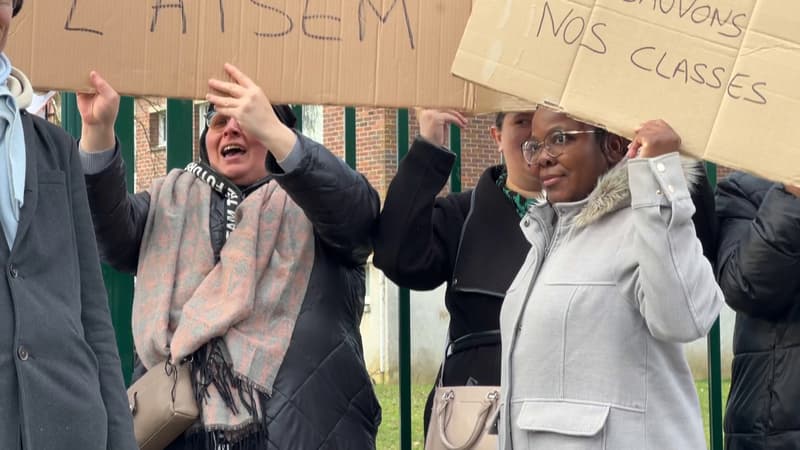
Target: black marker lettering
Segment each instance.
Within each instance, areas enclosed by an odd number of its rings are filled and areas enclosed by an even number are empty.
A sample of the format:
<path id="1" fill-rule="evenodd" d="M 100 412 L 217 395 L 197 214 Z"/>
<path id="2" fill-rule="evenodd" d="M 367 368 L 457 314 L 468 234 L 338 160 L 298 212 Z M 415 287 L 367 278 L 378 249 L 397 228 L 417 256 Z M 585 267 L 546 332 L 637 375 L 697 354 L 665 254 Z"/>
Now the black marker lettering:
<path id="1" fill-rule="evenodd" d="M 689 80 L 688 71 L 688 62 L 686 59 L 682 59 L 676 66 L 673 72 L 672 79 L 676 78 L 679 73 L 683 73 L 684 77 L 684 83 L 688 85 L 688 78 Z"/>
<path id="2" fill-rule="evenodd" d="M 692 1 L 685 9 L 681 6 L 683 6 L 683 0 L 680 0 L 680 2 L 678 10 L 679 17 L 682 18 L 691 11 L 694 7 L 696 3 L 696 0 L 692 0 Z"/>
<path id="3" fill-rule="evenodd" d="M 220 21 L 221 32 L 224 33 L 225 31 L 225 20 L 223 0 L 219 0 Z"/>
<path id="4" fill-rule="evenodd" d="M 536 36 L 539 37 L 541 33 L 545 18 L 545 15 L 549 15 L 552 29 L 553 37 L 557 37 L 560 32 L 563 25 L 566 20 L 571 14 L 573 10 L 571 10 L 567 15 L 561 22 L 557 29 L 555 23 L 555 19 L 549 5 L 549 2 L 545 1 L 543 9 L 542 15 L 537 32 Z"/>
<path id="5" fill-rule="evenodd" d="M 261 3 L 255 0 L 250 0 L 253 4 L 257 6 L 274 12 L 282 16 L 286 19 L 288 28 L 279 32 L 255 32 L 256 35 L 260 37 L 279 37 L 284 36 L 288 34 L 293 30 L 294 24 L 292 18 L 282 10 L 272 6 Z"/>
<path id="6" fill-rule="evenodd" d="M 302 30 L 306 36 L 316 39 L 334 41 L 338 41 L 342 38 L 335 36 L 331 36 L 319 34 L 315 34 L 308 31 L 307 25 L 307 21 L 316 20 L 329 20 L 341 25 L 341 18 L 336 16 L 320 14 L 316 14 L 308 15 L 308 7 L 311 0 L 306 0 L 302 20 Z"/>
<path id="7" fill-rule="evenodd" d="M 649 50 L 655 51 L 657 49 L 654 47 L 643 47 L 638 49 L 631 53 L 630 60 L 632 64 L 641 69 L 647 71 L 652 71 L 652 69 L 644 66 L 638 63 L 637 64 L 636 58 L 639 54 L 639 53 L 644 51 Z"/>
<path id="8" fill-rule="evenodd" d="M 390 15 L 399 1 L 402 1 L 403 12 L 408 34 L 411 49 L 415 49 L 414 37 L 407 6 L 406 0 L 393 0 L 391 5 L 385 15 L 382 15 L 380 11 L 375 7 L 371 0 L 360 0 L 359 3 L 358 13 L 359 23 L 359 40 L 363 42 L 365 38 L 365 27 L 366 19 L 364 9 L 364 2 L 368 3 L 373 12 L 382 24 L 386 23 Z"/>
<path id="9" fill-rule="evenodd" d="M 77 7 L 77 0 L 73 0 L 68 17 L 65 24 L 65 30 L 70 31 L 74 31 L 90 33 L 95 34 L 102 36 L 104 34 L 97 30 L 89 28 L 83 27 L 73 27 L 71 24 L 75 11 Z"/>
<path id="10" fill-rule="evenodd" d="M 728 84 L 727 93 L 731 98 L 736 99 L 742 98 L 736 95 L 731 91 L 734 89 L 740 89 L 744 86 L 736 84 L 737 79 L 742 78 L 749 78 L 749 75 L 738 73 L 737 72 L 730 80 Z"/>
<path id="11" fill-rule="evenodd" d="M 703 5 L 693 10 L 691 15 L 691 19 L 695 24 L 700 24 L 708 20 L 711 15 L 711 7 L 707 5 Z M 701 17 L 698 21 L 697 15 L 697 11 L 703 11 L 704 9 L 706 13 L 705 17 Z"/>
<path id="12" fill-rule="evenodd" d="M 701 66 L 704 70 L 708 68 L 707 64 L 701 63 L 696 63 L 698 64 L 694 64 L 693 68 L 694 74 L 691 78 L 691 80 L 701 85 L 707 84 L 706 83 L 706 81 L 699 69 Z M 698 78 L 695 78 L 695 74 L 696 76 Z"/>
<path id="13" fill-rule="evenodd" d="M 733 27 L 737 30 L 732 34 L 728 34 L 721 32 L 719 34 L 726 37 L 737 38 L 743 34 L 745 25 L 740 25 L 737 21 L 737 19 L 741 19 L 745 20 L 747 19 L 747 15 L 743 13 L 735 15 L 731 21 Z"/>
<path id="14" fill-rule="evenodd" d="M 180 9 L 181 16 L 182 22 L 182 34 L 186 34 L 186 18 L 183 0 L 178 0 L 178 3 L 163 4 L 162 0 L 156 0 L 156 4 L 152 8 L 154 11 L 153 17 L 151 23 L 151 27 L 150 31 L 155 33 L 156 26 L 158 21 L 158 17 L 161 9 L 169 9 L 176 8 Z"/>
<path id="15" fill-rule="evenodd" d="M 670 4 L 669 8 L 665 9 L 664 6 L 665 0 L 660 0 L 659 3 L 659 7 L 662 13 L 667 14 L 672 11 L 675 5 L 675 0 L 671 0 L 671 4 Z"/>
<path id="16" fill-rule="evenodd" d="M 655 70 L 657 74 L 661 77 L 665 79 L 670 79 L 672 78 L 668 75 L 661 72 L 661 66 L 667 56 L 667 52 L 664 52 L 661 57 L 657 65 Z"/>
<path id="17" fill-rule="evenodd" d="M 583 47 L 595 53 L 600 54 L 605 54 L 607 51 L 607 47 L 601 36 L 599 34 L 597 28 L 600 27 L 605 27 L 608 25 L 604 23 L 596 23 L 592 25 L 591 30 L 593 36 L 596 37 L 601 47 L 600 49 L 594 48 L 584 43 L 579 44 Z"/>
<path id="18" fill-rule="evenodd" d="M 721 15 L 719 9 L 715 8 L 712 14 L 711 19 L 711 25 L 714 26 L 715 24 L 723 27 L 727 25 L 733 15 L 733 11 L 731 9 L 728 13 L 728 16 L 723 20 Z"/>
<path id="19" fill-rule="evenodd" d="M 760 98 L 758 100 L 745 97 L 744 100 L 753 103 L 762 105 L 767 104 L 767 100 L 765 96 L 756 88 L 759 87 L 766 87 L 767 83 L 765 82 L 757 82 L 752 84 L 752 92 Z"/>
<path id="20" fill-rule="evenodd" d="M 722 74 L 726 73 L 725 72 L 725 68 L 723 67 L 716 67 L 712 69 L 712 75 L 718 84 L 714 85 L 710 84 L 707 83 L 708 86 L 717 89 L 721 87 L 722 83 L 719 72 Z"/>
<path id="21" fill-rule="evenodd" d="M 575 16 L 567 23 L 564 29 L 563 40 L 569 45 L 573 44 L 582 36 L 585 29 L 586 24 L 584 18 L 579 16 Z M 574 38 L 570 39 L 567 35 L 569 31 L 571 25 L 576 22 L 579 24 L 579 28 L 576 33 Z M 570 15 L 572 12 L 570 10 Z"/>

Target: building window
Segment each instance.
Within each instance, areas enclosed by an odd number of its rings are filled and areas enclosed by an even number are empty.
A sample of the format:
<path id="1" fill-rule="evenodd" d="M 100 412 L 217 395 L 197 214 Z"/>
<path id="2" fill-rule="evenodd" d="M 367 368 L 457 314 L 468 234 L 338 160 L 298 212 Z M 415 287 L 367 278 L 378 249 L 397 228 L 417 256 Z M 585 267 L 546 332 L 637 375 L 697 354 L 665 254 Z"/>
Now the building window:
<path id="1" fill-rule="evenodd" d="M 317 142 L 323 143 L 324 135 L 323 107 L 320 105 L 304 105 L 302 108 L 302 131 L 304 135 Z"/>
<path id="2" fill-rule="evenodd" d="M 372 304 L 371 297 L 372 299 L 372 289 L 373 285 L 372 280 L 373 276 L 382 276 L 382 273 L 377 270 L 374 266 L 372 262 L 372 255 L 370 255 L 367 262 L 364 266 L 365 272 L 365 288 L 364 309 L 364 313 L 370 313 Z"/>
<path id="3" fill-rule="evenodd" d="M 167 135 L 167 124 L 166 109 L 160 109 L 149 114 L 149 143 L 151 151 L 162 150 L 166 148 Z"/>
<path id="4" fill-rule="evenodd" d="M 163 111 L 158 112 L 158 137 L 157 144 L 160 149 L 166 147 L 167 141 L 167 114 L 165 110 L 161 110 Z"/>
<path id="5" fill-rule="evenodd" d="M 201 132 L 205 127 L 206 115 L 208 110 L 209 102 L 205 102 L 197 104 L 197 118 L 198 128 Z"/>

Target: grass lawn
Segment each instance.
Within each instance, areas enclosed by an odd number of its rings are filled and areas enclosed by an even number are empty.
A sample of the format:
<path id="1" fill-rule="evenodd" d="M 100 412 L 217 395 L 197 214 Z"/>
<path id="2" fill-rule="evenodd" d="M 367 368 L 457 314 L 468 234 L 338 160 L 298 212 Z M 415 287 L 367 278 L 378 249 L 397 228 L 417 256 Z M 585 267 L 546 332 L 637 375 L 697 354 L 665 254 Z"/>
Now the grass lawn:
<path id="1" fill-rule="evenodd" d="M 397 385 L 386 384 L 374 386 L 383 410 L 383 418 L 377 439 L 377 450 L 400 450 L 399 417 L 399 389 Z M 424 405 L 431 385 L 412 385 L 412 449 L 424 449 L 422 420 Z M 703 416 L 707 440 L 709 435 L 708 412 L 708 386 L 706 381 L 697 381 L 696 386 L 700 401 Z M 730 382 L 726 379 L 723 383 L 723 410 L 727 398 Z"/>

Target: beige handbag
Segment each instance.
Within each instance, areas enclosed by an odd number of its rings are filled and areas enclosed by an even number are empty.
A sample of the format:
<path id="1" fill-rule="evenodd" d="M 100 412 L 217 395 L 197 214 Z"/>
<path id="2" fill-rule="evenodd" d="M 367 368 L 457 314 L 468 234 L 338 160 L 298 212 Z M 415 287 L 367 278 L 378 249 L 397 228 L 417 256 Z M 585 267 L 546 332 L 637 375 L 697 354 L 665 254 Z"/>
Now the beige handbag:
<path id="1" fill-rule="evenodd" d="M 191 362 L 180 363 L 176 366 L 166 361 L 151 368 L 127 390 L 130 408 L 133 418 L 136 441 L 141 450 L 162 450 L 199 419 L 200 411 L 196 402 L 191 381 Z"/>
<path id="2" fill-rule="evenodd" d="M 425 450 L 496 450 L 498 444 L 497 435 L 489 432 L 493 422 L 497 415 L 499 404 L 500 390 L 499 386 L 451 386 L 445 387 L 440 385 L 436 388 L 433 408 L 425 444 Z"/>

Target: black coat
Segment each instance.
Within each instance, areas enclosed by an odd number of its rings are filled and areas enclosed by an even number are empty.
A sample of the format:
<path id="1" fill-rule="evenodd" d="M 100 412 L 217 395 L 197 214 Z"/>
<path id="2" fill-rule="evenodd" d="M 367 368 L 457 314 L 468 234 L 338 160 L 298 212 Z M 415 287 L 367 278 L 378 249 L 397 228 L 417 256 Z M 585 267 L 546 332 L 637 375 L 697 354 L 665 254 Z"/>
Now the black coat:
<path id="1" fill-rule="evenodd" d="M 430 290 L 446 282 L 445 304 L 450 314 L 449 337 L 452 342 L 469 334 L 498 330 L 500 310 L 506 291 L 522 265 L 530 247 L 519 226 L 520 218 L 516 210 L 496 182 L 502 171 L 500 165 L 486 169 L 473 190 L 437 198 L 448 179 L 455 155 L 422 139 L 416 139 L 389 187 L 377 229 L 373 261 L 395 284 L 415 290 Z M 458 352 L 448 358 L 443 380 L 445 385 L 463 385 L 467 384 L 500 385 L 500 345 L 498 337 L 491 346 L 483 341 L 467 350 Z M 716 226 L 713 190 L 703 175 L 702 184 L 692 191 L 697 211 L 693 219 L 706 256 L 713 261 L 716 251 Z M 432 389 L 425 411 L 425 428 L 429 421 Z"/>
<path id="2" fill-rule="evenodd" d="M 315 233 L 315 259 L 306 294 L 285 359 L 278 373 L 267 409 L 270 449 L 373 449 L 381 413 L 364 361 L 359 326 L 364 307 L 365 285 L 364 265 L 371 251 L 370 231 L 378 214 L 380 198 L 364 177 L 349 168 L 320 144 L 300 136 L 301 164 L 294 170 L 285 174 L 270 154 L 267 163 L 271 176 L 303 210 L 313 225 Z M 126 194 L 122 160 L 118 156 L 110 167 L 97 175 L 86 176 L 90 200 L 102 259 L 121 270 L 136 271 L 139 247 L 150 202 L 148 193 Z M 209 225 L 213 242 L 208 243 L 215 249 L 222 247 L 223 230 L 222 197 L 213 193 Z M 179 443 L 170 448 L 182 448 Z"/>
<path id="3" fill-rule="evenodd" d="M 437 197 L 448 179 L 456 155 L 418 138 L 400 165 L 389 187 L 377 229 L 373 263 L 398 285 L 417 290 L 430 290 L 446 282 L 445 304 L 450 314 L 449 339 L 455 341 L 469 334 L 499 330 L 499 314 L 505 292 L 522 264 L 530 246 L 519 228 L 520 215 L 495 182 L 503 170 L 498 166 L 489 168 L 481 176 L 474 190 Z M 500 385 L 500 349 L 499 335 L 493 341 L 472 346 L 449 357 L 443 379 L 445 385 L 463 385 L 470 383 L 485 385 Z M 429 423 L 432 389 L 425 410 L 425 429 Z"/>
<path id="4" fill-rule="evenodd" d="M 59 449 L 114 450 L 136 449 L 132 425 L 106 292 L 101 273 L 77 147 L 74 139 L 59 128 L 23 111 L 21 115 L 26 145 L 26 168 L 25 195 L 15 242 L 10 252 L 4 239 L 0 234 L 0 260 L 4 275 L 0 279 L 0 449 L 53 450 Z"/>
<path id="5" fill-rule="evenodd" d="M 728 303 L 737 313 L 734 331 L 732 381 L 725 420 L 726 448 L 730 450 L 745 449 L 800 449 L 800 199 L 787 192 L 780 185 L 738 172 L 718 184 L 717 205 L 720 222 L 719 282 Z"/>

